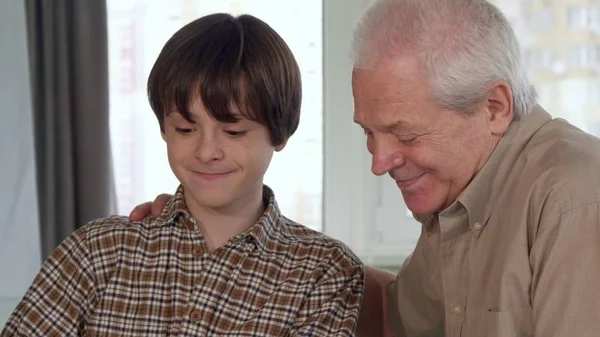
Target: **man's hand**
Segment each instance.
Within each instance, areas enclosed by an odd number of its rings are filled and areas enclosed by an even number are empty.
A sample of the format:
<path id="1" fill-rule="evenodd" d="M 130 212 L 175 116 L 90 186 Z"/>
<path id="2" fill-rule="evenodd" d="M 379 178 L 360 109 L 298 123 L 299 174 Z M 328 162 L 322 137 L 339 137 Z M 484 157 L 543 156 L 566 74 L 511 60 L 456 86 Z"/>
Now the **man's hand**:
<path id="1" fill-rule="evenodd" d="M 358 337 L 393 337 L 395 336 L 389 323 L 387 303 L 387 289 L 390 284 L 394 282 L 396 276 L 391 273 L 367 266 L 365 266 L 365 284 L 363 300 L 361 311 L 358 322 L 357 333 Z"/>
<path id="2" fill-rule="evenodd" d="M 167 194 L 159 194 L 152 203 L 148 202 L 143 203 L 135 207 L 132 211 L 129 216 L 131 220 L 135 221 L 139 221 L 143 219 L 149 215 L 153 218 L 157 218 L 161 213 L 166 204 L 173 195 Z"/>

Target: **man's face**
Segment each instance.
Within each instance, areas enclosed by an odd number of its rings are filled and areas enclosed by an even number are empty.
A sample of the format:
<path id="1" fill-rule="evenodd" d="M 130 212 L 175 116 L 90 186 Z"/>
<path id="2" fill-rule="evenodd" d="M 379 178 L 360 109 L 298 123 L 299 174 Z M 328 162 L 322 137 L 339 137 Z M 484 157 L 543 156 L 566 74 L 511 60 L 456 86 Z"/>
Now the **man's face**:
<path id="1" fill-rule="evenodd" d="M 428 88 L 424 80 L 417 60 L 412 57 L 382 63 L 370 70 L 354 69 L 352 82 L 355 108 L 354 120 L 366 131 L 368 149 L 372 156 L 372 172 L 377 175 L 389 174 L 396 182 L 409 209 L 416 214 L 428 214 L 438 212 L 452 204 L 487 160 L 494 146 L 494 138 L 489 131 L 485 112 L 480 111 L 471 116 L 441 108 L 434 103 Z"/>
<path id="2" fill-rule="evenodd" d="M 242 117 L 237 123 L 224 123 L 214 120 L 206 110 L 200 99 L 196 99 L 191 105 L 191 113 L 194 123 L 187 122 L 176 110 L 165 117 L 165 130 L 163 137 L 167 144 L 169 163 L 175 175 L 185 188 L 187 207 L 207 208 L 221 211 L 234 210 L 246 203 L 262 191 L 263 177 L 270 163 L 274 150 L 281 150 L 284 145 L 275 148 L 271 143 L 269 133 L 265 126 Z"/>

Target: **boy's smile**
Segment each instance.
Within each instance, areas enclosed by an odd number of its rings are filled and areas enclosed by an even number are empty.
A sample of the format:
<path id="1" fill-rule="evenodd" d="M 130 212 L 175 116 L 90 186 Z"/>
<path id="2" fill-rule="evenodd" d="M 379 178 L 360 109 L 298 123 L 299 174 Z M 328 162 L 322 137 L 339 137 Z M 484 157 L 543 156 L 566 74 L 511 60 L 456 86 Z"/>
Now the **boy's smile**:
<path id="1" fill-rule="evenodd" d="M 234 171 L 220 173 L 204 172 L 193 171 L 199 178 L 205 181 L 212 182 L 219 181 L 223 179 L 228 177 L 234 173 Z"/>

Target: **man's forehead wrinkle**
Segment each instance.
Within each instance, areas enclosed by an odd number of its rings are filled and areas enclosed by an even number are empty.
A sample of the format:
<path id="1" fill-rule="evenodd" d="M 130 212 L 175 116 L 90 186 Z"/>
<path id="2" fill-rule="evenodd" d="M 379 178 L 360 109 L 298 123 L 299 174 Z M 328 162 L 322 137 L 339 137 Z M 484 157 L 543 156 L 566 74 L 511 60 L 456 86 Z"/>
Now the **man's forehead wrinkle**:
<path id="1" fill-rule="evenodd" d="M 398 99 L 392 100 L 393 99 L 385 100 L 378 106 L 386 113 L 393 113 L 395 112 L 399 109 L 397 108 L 401 108 L 411 103 L 407 100 L 401 100 L 400 98 L 396 98 Z"/>
<path id="2" fill-rule="evenodd" d="M 366 117 L 370 119 L 381 120 L 386 120 L 391 121 L 400 120 L 400 113 L 405 110 L 409 108 L 410 102 L 407 100 L 405 101 L 398 99 L 393 100 L 389 99 L 384 100 L 382 99 L 378 102 L 364 111 L 366 113 Z"/>
<path id="3" fill-rule="evenodd" d="M 394 77 L 389 78 L 384 81 L 379 82 L 378 85 L 372 86 L 369 90 L 373 100 L 378 101 L 401 101 L 409 99 L 417 93 L 413 84 L 406 80 Z"/>

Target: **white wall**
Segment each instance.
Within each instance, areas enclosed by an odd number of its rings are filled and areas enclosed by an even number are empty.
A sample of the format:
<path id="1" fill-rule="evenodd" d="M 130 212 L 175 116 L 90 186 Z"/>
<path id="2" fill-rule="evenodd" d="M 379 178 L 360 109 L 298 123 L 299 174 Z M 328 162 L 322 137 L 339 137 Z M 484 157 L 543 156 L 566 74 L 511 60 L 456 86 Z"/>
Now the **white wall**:
<path id="1" fill-rule="evenodd" d="M 40 257 L 37 202 L 35 188 L 35 174 L 33 144 L 33 138 L 26 44 L 25 10 L 23 1 L 0 1 L 0 176 L 0 249 L 0 331 L 7 318 L 23 295 L 40 268 Z"/>
<path id="2" fill-rule="evenodd" d="M 370 156 L 366 150 L 364 133 L 353 122 L 353 104 L 351 90 L 351 71 L 350 46 L 354 27 L 360 16 L 371 0 L 324 0 L 324 119 L 324 232 L 345 242 L 357 253 L 365 263 L 393 268 L 399 266 L 405 258 L 413 249 L 420 232 L 420 225 L 408 215 L 399 190 L 388 176 L 376 177 L 370 172 Z"/>

